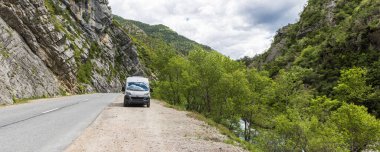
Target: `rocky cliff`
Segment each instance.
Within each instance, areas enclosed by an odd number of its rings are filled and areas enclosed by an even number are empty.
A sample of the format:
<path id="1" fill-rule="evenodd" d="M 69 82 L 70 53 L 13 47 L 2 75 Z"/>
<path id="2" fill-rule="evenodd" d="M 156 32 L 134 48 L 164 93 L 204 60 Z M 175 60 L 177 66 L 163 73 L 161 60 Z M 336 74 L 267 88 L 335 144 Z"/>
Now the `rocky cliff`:
<path id="1" fill-rule="evenodd" d="M 138 52 L 131 40 L 122 28 L 113 23 L 111 11 L 107 0 L 0 0 L 0 104 L 11 104 L 16 98 L 26 98 L 52 96 L 68 93 L 99 92 L 111 92 L 119 90 L 126 76 L 133 75 L 144 75 L 145 68 L 140 62 L 138 56 Z"/>

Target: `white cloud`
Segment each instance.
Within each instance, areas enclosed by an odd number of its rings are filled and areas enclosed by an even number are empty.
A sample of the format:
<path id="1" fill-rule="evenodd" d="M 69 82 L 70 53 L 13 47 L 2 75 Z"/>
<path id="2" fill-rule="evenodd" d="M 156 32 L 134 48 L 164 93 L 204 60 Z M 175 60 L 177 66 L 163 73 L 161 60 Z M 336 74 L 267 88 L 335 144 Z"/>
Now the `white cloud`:
<path id="1" fill-rule="evenodd" d="M 256 54 L 262 53 L 268 49 L 275 33 L 278 28 L 292 22 L 295 22 L 307 0 L 279 0 L 275 1 L 253 0 L 160 0 L 154 1 L 150 0 L 109 0 L 113 13 L 128 19 L 136 20 L 151 24 L 163 24 L 171 28 L 178 33 L 198 42 L 210 46 L 220 52 L 235 59 L 240 58 L 247 55 L 252 57 Z"/>

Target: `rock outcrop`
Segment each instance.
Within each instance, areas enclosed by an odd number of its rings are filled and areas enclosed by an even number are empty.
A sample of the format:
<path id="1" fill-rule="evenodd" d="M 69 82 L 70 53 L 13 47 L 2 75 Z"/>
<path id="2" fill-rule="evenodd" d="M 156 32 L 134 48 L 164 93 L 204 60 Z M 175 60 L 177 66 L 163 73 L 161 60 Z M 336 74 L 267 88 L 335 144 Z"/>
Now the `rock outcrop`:
<path id="1" fill-rule="evenodd" d="M 120 90 L 122 84 L 126 76 L 133 75 L 144 75 L 145 68 L 140 62 L 138 58 L 138 53 L 127 34 L 122 29 L 112 22 L 112 14 L 107 0 L 16 0 L 1 0 L 0 5 L 0 104 L 11 104 L 15 98 L 26 98 L 58 95 L 66 92 L 71 93 L 79 93 L 96 91 L 99 92 L 114 92 Z"/>
<path id="2" fill-rule="evenodd" d="M 277 58 L 282 57 L 287 53 L 289 53 L 289 50 L 296 51 L 300 50 L 290 49 L 290 48 L 294 43 L 294 39 L 301 39 L 305 37 L 310 33 L 320 30 L 320 28 L 325 27 L 332 27 L 336 25 L 336 14 L 337 0 L 327 0 L 321 1 L 313 0 L 305 9 L 301 14 L 301 19 L 296 23 L 287 25 L 278 30 L 273 42 L 268 50 L 264 53 L 255 57 L 250 67 L 255 67 L 260 69 L 264 67 L 263 66 L 276 60 Z M 280 63 L 286 67 L 290 67 L 292 61 L 285 61 L 288 63 Z M 320 10 L 327 10 L 317 15 L 314 11 L 318 11 Z M 316 15 L 311 19 L 312 14 Z M 282 60 L 288 60 L 287 58 Z"/>

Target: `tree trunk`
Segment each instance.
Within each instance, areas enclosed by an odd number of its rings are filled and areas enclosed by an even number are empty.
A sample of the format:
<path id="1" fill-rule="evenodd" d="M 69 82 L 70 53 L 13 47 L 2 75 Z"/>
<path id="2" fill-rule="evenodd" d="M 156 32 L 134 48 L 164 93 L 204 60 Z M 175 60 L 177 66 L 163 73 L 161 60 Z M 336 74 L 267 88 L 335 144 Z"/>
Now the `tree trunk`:
<path id="1" fill-rule="evenodd" d="M 211 106 L 211 102 L 208 89 L 207 87 L 205 97 L 206 107 L 207 109 L 205 110 L 209 113 L 211 113 L 211 109 L 212 111 Z"/>
<path id="2" fill-rule="evenodd" d="M 247 120 L 244 119 L 244 126 L 245 124 L 244 129 L 244 137 L 245 141 L 248 141 L 248 131 L 247 124 L 248 126 Z"/>

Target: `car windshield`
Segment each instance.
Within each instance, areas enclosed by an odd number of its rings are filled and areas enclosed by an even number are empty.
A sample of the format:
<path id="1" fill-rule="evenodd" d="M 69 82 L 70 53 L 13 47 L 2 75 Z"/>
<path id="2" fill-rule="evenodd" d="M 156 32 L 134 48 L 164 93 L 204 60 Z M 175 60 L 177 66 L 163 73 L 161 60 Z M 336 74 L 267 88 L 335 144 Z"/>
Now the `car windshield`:
<path id="1" fill-rule="evenodd" d="M 149 88 L 147 84 L 143 82 L 128 82 L 127 90 L 134 91 L 149 91 Z"/>

